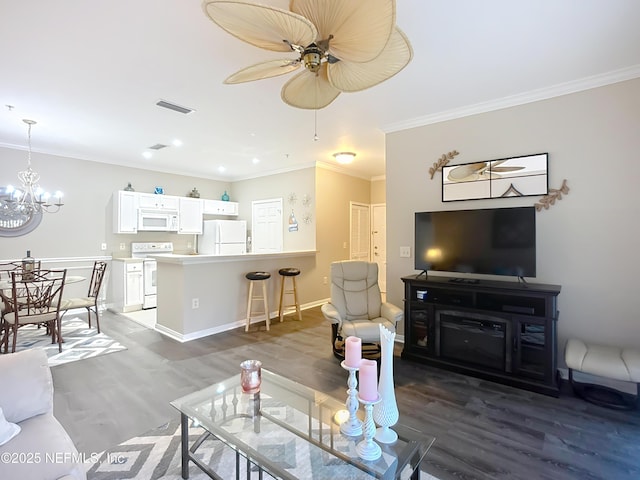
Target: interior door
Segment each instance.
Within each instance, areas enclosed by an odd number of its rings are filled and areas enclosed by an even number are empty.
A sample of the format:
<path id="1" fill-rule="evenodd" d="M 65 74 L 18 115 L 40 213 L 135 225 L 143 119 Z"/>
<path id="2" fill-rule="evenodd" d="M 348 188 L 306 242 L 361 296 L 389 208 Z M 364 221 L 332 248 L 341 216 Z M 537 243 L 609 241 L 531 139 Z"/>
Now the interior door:
<path id="1" fill-rule="evenodd" d="M 371 236 L 372 240 L 373 256 L 372 260 L 378 264 L 379 274 L 378 282 L 382 293 L 386 293 L 387 290 L 386 285 L 386 204 L 377 204 L 372 206 L 372 229 Z"/>
<path id="2" fill-rule="evenodd" d="M 350 217 L 350 259 L 355 260 L 370 261 L 370 206 L 366 204 L 362 204 L 351 202 L 350 207 L 351 212 Z"/>
<path id="3" fill-rule="evenodd" d="M 282 252 L 283 248 L 283 198 L 276 199 L 252 201 L 252 253 L 273 253 Z"/>

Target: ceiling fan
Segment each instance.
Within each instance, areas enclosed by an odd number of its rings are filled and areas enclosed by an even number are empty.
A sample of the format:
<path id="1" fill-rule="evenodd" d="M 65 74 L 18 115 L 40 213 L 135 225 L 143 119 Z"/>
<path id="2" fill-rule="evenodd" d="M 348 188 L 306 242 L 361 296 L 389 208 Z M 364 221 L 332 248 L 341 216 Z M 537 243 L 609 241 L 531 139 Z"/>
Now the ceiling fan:
<path id="1" fill-rule="evenodd" d="M 404 68 L 412 58 L 413 52 L 407 37 L 396 25 L 396 0 L 290 0 L 289 11 L 243 0 L 204 0 L 203 9 L 211 20 L 230 34 L 252 45 L 271 51 L 297 53 L 295 57 L 266 61 L 242 69 L 225 79 L 224 83 L 233 84 L 265 79 L 292 72 L 303 67 L 302 71 L 287 81 L 281 91 L 281 99 L 290 106 L 305 109 L 321 109 L 327 106 L 342 92 L 357 92 L 374 86 L 390 78 Z"/>

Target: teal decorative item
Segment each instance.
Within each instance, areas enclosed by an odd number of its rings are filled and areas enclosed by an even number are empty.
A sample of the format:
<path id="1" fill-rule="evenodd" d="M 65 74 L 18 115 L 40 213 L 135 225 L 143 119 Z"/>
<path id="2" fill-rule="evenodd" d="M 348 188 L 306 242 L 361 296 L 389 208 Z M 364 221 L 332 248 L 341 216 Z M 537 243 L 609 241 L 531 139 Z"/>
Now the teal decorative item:
<path id="1" fill-rule="evenodd" d="M 229 194 L 228 196 L 226 189 L 221 197 L 221 200 L 224 201 L 229 201 L 230 199 Z"/>

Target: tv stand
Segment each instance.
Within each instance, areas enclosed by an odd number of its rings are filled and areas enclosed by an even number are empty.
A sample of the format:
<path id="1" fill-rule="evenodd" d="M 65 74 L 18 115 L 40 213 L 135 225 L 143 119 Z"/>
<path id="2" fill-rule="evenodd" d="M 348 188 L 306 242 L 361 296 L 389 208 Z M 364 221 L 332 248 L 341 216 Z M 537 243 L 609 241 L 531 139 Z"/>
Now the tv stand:
<path id="1" fill-rule="evenodd" d="M 472 283 L 467 279 L 452 279 L 448 277 L 435 277 L 423 278 L 419 274 L 401 278 L 405 286 L 404 311 L 404 339 L 403 358 L 553 396 L 560 395 L 557 380 L 557 299 L 561 286 L 503 281 L 484 280 Z"/>
<path id="2" fill-rule="evenodd" d="M 457 277 L 455 278 L 451 278 L 447 281 L 454 283 L 471 284 L 479 284 L 481 280 L 470 278 L 461 278 Z"/>

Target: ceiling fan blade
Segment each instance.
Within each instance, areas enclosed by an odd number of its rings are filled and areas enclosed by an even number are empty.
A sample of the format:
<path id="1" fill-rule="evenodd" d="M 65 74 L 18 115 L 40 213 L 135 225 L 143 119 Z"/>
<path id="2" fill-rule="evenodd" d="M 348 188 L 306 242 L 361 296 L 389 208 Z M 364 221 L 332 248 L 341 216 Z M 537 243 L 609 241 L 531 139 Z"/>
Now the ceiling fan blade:
<path id="1" fill-rule="evenodd" d="M 369 62 L 378 56 L 387 43 L 396 23 L 396 5 L 395 0 L 369 0 L 365 1 L 339 0 L 290 0 L 290 10 L 310 20 L 316 27 L 318 31 L 318 40 L 323 40 L 333 35 L 329 45 L 329 52 L 334 56 L 342 60 L 353 62 Z"/>
<path id="2" fill-rule="evenodd" d="M 341 93 L 328 82 L 326 64 L 324 64 L 316 74 L 305 69 L 305 70 L 292 78 L 283 86 L 281 93 L 282 100 L 289 105 L 297 108 L 308 109 L 322 109 L 331 103 Z"/>
<path id="3" fill-rule="evenodd" d="M 287 52 L 292 50 L 287 41 L 292 44 L 305 46 L 311 43 L 316 39 L 317 31 L 314 25 L 307 19 L 297 14 L 281 9 L 239 0 L 205 0 L 202 5 L 206 14 L 213 22 L 232 35 L 250 44 L 267 50 Z"/>
<path id="4" fill-rule="evenodd" d="M 293 71 L 297 69 L 301 66 L 301 62 L 293 60 L 281 59 L 259 63 L 242 69 L 226 78 L 223 83 L 228 84 L 235 84 L 259 80 L 273 77 L 285 74 Z"/>
<path id="5" fill-rule="evenodd" d="M 413 56 L 413 52 L 410 44 L 404 33 L 396 27 L 388 43 L 380 55 L 371 62 L 359 63 L 341 61 L 328 65 L 328 80 L 334 87 L 343 92 L 356 92 L 372 87 L 390 78 L 399 72 L 409 63 Z"/>
<path id="6" fill-rule="evenodd" d="M 492 167 L 491 166 L 490 171 L 494 173 L 501 173 L 512 172 L 521 170 L 525 168 L 524 166 L 515 166 L 511 167 L 507 166 L 508 167 Z"/>

